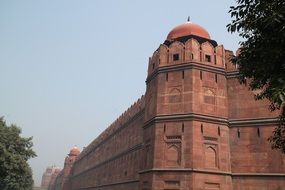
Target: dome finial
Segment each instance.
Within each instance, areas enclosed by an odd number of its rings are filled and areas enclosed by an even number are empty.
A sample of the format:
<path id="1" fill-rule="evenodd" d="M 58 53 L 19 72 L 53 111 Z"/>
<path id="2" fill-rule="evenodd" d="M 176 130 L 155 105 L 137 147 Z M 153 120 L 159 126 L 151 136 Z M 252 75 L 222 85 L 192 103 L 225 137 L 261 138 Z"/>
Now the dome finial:
<path id="1" fill-rule="evenodd" d="M 187 21 L 188 22 L 190 22 L 190 16 L 188 16 Z"/>

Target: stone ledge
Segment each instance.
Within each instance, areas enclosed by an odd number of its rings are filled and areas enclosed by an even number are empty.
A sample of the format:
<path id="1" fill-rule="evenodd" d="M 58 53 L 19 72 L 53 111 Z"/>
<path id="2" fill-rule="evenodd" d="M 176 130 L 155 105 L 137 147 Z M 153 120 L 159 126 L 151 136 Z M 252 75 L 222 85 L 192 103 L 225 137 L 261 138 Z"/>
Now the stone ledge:
<path id="1" fill-rule="evenodd" d="M 139 180 L 130 180 L 128 181 L 119 182 L 115 183 L 105 184 L 96 186 L 92 186 L 83 188 L 79 188 L 78 190 L 82 190 L 87 189 L 85 190 L 89 189 L 98 188 L 112 186 L 125 184 L 134 183 L 139 183 Z"/>
<path id="2" fill-rule="evenodd" d="M 141 174 L 153 172 L 176 172 L 197 173 L 216 174 L 219 175 L 232 175 L 232 173 L 230 172 L 215 170 L 207 170 L 201 169 L 185 168 L 152 168 L 154 169 L 144 170 L 140 171 L 139 174 Z"/>
<path id="3" fill-rule="evenodd" d="M 228 175 L 234 177 L 252 176 L 257 177 L 285 177 L 285 173 L 235 173 L 223 171 L 215 170 L 200 169 L 186 168 L 152 168 L 154 169 L 143 170 L 138 173 L 141 174 L 155 172 L 185 172 L 190 173 L 188 172 L 195 173 L 202 173 L 209 174 L 224 175 Z"/>
<path id="4" fill-rule="evenodd" d="M 223 75 L 227 76 L 227 71 L 226 73 L 225 68 L 216 66 L 206 65 L 200 62 L 196 62 L 192 61 L 190 62 L 186 62 L 179 64 L 169 65 L 160 67 L 157 69 L 147 77 L 146 82 L 147 83 L 149 82 L 154 78 L 160 73 L 163 73 L 173 71 L 178 71 L 190 69 L 196 69 L 204 71 L 207 71 Z"/>
<path id="5" fill-rule="evenodd" d="M 143 128 L 148 128 L 151 124 L 156 123 L 170 121 L 193 121 L 195 120 L 205 122 L 211 122 L 209 123 L 228 125 L 229 127 L 242 126 L 246 126 L 251 125 L 249 126 L 258 125 L 278 124 L 278 118 L 258 118 L 238 119 L 228 119 L 223 117 L 219 117 L 208 115 L 192 113 L 188 113 L 186 114 L 181 114 L 163 115 L 159 115 L 155 117 L 151 118 L 151 119 L 144 123 Z"/>

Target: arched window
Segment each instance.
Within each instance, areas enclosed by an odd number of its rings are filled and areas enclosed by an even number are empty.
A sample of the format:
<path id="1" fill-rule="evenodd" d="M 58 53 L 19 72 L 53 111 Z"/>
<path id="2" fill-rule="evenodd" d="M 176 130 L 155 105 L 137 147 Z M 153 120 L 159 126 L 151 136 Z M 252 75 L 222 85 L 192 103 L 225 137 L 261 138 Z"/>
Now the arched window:
<path id="1" fill-rule="evenodd" d="M 177 88 L 173 88 L 172 90 L 171 88 L 169 95 L 170 93 L 169 98 L 169 103 L 178 103 L 182 101 L 182 95 L 181 90 Z"/>
<path id="2" fill-rule="evenodd" d="M 180 164 L 179 153 L 178 147 L 177 147 L 174 145 L 170 146 L 169 146 L 166 152 L 166 158 L 167 166 L 178 166 Z"/>
<path id="3" fill-rule="evenodd" d="M 213 90 L 209 89 L 205 89 L 204 92 L 204 101 L 205 103 L 215 105 L 216 100 L 215 99 L 215 92 Z"/>
<path id="4" fill-rule="evenodd" d="M 217 166 L 216 153 L 215 149 L 211 146 L 207 146 L 205 152 L 205 167 L 208 168 L 216 168 Z"/>

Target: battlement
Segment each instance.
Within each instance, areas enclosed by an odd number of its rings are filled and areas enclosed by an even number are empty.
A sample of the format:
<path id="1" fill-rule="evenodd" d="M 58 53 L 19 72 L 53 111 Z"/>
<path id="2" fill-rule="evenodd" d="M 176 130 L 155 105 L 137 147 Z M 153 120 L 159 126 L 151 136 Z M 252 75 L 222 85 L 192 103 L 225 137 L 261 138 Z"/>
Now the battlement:
<path id="1" fill-rule="evenodd" d="M 123 113 L 110 125 L 91 143 L 87 146 L 77 158 L 76 160 L 80 160 L 81 159 L 86 155 L 93 151 L 93 149 L 100 145 L 101 143 L 114 133 L 121 127 L 125 125 L 130 121 L 139 113 L 145 108 L 145 96 L 143 95 L 135 102 Z"/>
<path id="2" fill-rule="evenodd" d="M 194 62 L 206 65 L 214 66 L 220 68 L 225 68 L 225 50 L 223 45 L 217 45 L 210 42 L 212 41 L 199 41 L 194 38 L 187 39 L 189 40 L 183 42 L 179 41 L 174 41 L 170 44 L 161 44 L 157 50 L 153 54 L 149 59 L 148 74 L 150 74 L 154 71 L 159 67 L 187 63 Z"/>
<path id="3" fill-rule="evenodd" d="M 269 103 L 265 100 L 256 101 L 254 97 L 255 93 L 249 90 L 247 85 L 241 85 L 239 81 L 238 65 L 234 65 L 230 60 L 235 54 L 231 51 L 224 49 L 223 45 L 217 45 L 215 41 L 211 40 L 209 33 L 202 27 L 189 21 L 174 28 L 167 37 L 167 41 L 160 45 L 149 60 L 146 95 L 141 97 L 123 113 L 78 155 L 76 148 L 69 154 L 78 156 L 72 166 L 69 177 L 63 180 L 60 174 L 56 184 L 67 184 L 62 190 L 72 189 L 129 190 L 204 189 L 227 190 L 248 188 L 255 189 L 279 189 L 285 186 L 285 157 L 277 151 L 272 151 L 267 140 L 276 125 L 276 112 L 269 112 L 268 107 Z"/>

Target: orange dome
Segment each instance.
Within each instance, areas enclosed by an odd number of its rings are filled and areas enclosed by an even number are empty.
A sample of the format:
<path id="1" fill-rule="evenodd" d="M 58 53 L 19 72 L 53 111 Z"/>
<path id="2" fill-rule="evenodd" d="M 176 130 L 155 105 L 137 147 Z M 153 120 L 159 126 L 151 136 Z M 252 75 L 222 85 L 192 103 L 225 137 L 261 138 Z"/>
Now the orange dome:
<path id="1" fill-rule="evenodd" d="M 186 36 L 193 35 L 201 37 L 208 39 L 210 39 L 210 36 L 208 32 L 202 27 L 197 24 L 193 23 L 188 21 L 188 22 L 185 23 L 177 26 L 170 31 L 167 37 L 167 40 L 172 40 L 177 39 L 177 38 Z"/>
<path id="2" fill-rule="evenodd" d="M 75 146 L 70 150 L 69 156 L 78 156 L 80 153 L 80 149 Z"/>

